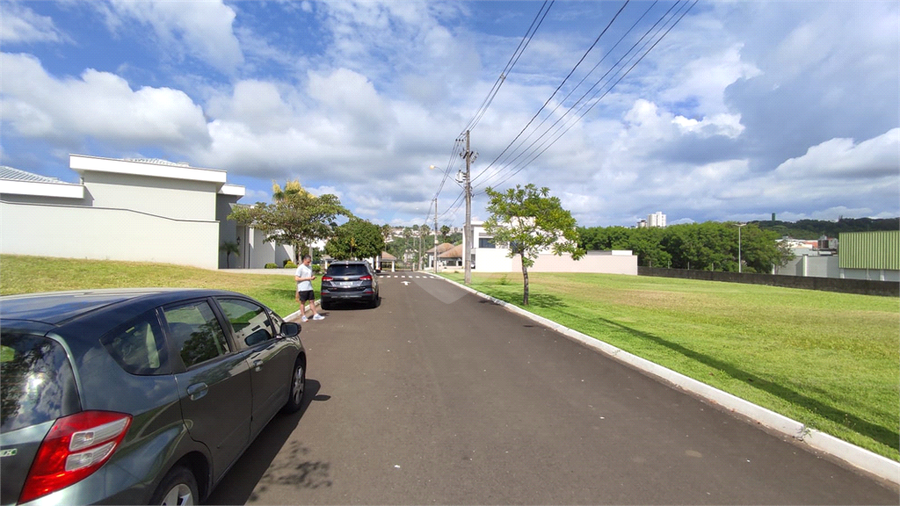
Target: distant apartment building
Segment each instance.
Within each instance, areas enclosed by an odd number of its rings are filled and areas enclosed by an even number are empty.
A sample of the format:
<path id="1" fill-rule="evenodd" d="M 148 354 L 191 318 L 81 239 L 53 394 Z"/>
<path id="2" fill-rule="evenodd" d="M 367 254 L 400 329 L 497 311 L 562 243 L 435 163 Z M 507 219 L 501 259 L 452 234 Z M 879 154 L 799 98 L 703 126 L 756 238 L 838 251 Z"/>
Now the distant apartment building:
<path id="1" fill-rule="evenodd" d="M 653 227 L 666 228 L 666 215 L 661 212 L 657 212 L 652 214 L 648 215 L 647 226 L 652 228 Z"/>

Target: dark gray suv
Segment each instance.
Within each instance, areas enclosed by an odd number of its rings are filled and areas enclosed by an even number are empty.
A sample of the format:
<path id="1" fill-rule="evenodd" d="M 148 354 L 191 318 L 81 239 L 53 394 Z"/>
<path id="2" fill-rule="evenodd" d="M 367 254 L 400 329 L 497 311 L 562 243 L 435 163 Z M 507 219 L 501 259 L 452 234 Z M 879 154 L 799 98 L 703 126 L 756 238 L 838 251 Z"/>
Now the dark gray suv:
<path id="1" fill-rule="evenodd" d="M 287 322 L 259 302 L 238 293 L 212 290 L 137 289 L 82 291 L 0 297 L 0 365 L 2 404 L 0 411 L 0 499 L 3 505 L 37 502 L 41 504 L 194 504 L 204 499 L 277 411 L 297 412 L 302 406 L 306 377 L 306 354 L 299 337 L 300 325 Z"/>
<path id="2" fill-rule="evenodd" d="M 379 304 L 380 298 L 377 276 L 368 262 L 362 261 L 337 261 L 330 264 L 321 279 L 321 291 L 320 296 L 322 309 L 328 309 L 338 302 L 346 302 L 363 303 L 373 308 Z"/>

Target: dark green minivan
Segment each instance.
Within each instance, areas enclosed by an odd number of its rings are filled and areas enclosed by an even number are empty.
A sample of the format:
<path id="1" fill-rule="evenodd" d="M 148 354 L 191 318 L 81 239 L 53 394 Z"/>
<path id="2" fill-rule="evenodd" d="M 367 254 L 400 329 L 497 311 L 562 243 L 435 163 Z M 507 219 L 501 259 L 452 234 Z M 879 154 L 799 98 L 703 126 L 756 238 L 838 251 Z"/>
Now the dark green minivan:
<path id="1" fill-rule="evenodd" d="M 287 322 L 258 301 L 237 293 L 214 290 L 158 289 L 153 288 L 46 293 L 0 297 L 0 476 L 1 504 L 195 504 L 203 500 L 264 427 L 279 411 L 296 412 L 302 407 L 306 378 L 306 354 L 299 337 L 300 324 Z"/>

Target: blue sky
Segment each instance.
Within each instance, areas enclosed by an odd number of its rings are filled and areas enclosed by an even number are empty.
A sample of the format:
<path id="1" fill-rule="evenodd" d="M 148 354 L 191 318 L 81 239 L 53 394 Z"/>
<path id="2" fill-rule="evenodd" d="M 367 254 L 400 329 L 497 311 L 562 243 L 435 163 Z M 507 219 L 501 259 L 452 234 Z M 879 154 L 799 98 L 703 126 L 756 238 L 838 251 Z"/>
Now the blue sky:
<path id="1" fill-rule="evenodd" d="M 470 133 L 473 151 L 474 219 L 486 219 L 484 189 L 531 183 L 548 187 L 583 226 L 631 225 L 660 210 L 670 223 L 767 219 L 774 213 L 783 220 L 900 216 L 900 3 L 893 1 L 705 1 L 701 2 L 593 1 L 363 1 L 359 2 L 74 0 L 25 2 L 0 0 L 0 164 L 75 183 L 78 176 L 67 168 L 69 153 L 118 158 L 159 158 L 228 172 L 229 182 L 247 187 L 241 203 L 270 202 L 272 183 L 296 179 L 316 194 L 333 193 L 356 215 L 383 225 L 433 224 L 432 200 L 437 193 L 439 225 L 461 226 L 465 212 L 455 174 L 464 167 L 456 139 L 470 125 L 538 15 L 544 18 Z"/>

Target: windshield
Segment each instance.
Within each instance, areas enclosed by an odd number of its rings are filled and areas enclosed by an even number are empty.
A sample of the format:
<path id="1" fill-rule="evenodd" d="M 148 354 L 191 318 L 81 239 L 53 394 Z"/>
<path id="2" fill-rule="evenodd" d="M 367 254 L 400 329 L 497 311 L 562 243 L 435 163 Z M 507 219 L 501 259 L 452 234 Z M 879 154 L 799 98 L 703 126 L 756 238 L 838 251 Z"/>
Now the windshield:
<path id="1" fill-rule="evenodd" d="M 327 274 L 336 277 L 347 277 L 368 275 L 368 271 L 365 265 L 359 264 L 334 264 L 328 267 Z"/>

